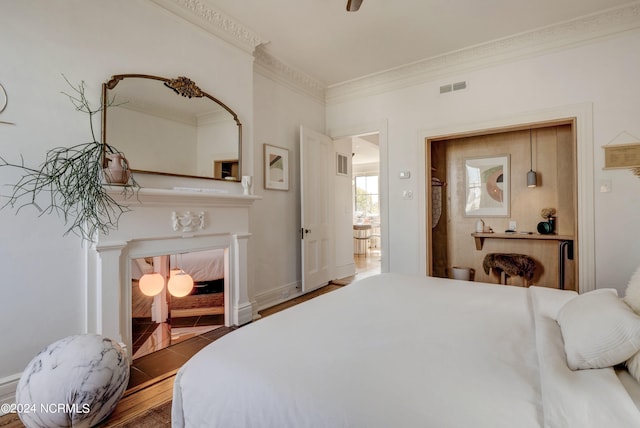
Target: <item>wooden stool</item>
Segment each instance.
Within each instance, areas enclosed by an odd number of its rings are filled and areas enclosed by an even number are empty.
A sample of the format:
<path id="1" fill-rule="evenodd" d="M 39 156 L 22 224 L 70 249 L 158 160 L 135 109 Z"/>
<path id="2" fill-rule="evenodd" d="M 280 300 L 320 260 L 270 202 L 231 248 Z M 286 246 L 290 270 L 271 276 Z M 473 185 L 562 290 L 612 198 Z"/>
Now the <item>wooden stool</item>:
<path id="1" fill-rule="evenodd" d="M 536 270 L 536 262 L 529 256 L 521 254 L 490 253 L 485 256 L 483 263 L 483 267 L 486 274 L 493 270 L 499 272 L 500 276 L 500 283 L 506 285 L 508 277 L 513 276 L 519 276 L 523 278 L 523 285 L 528 288 Z"/>

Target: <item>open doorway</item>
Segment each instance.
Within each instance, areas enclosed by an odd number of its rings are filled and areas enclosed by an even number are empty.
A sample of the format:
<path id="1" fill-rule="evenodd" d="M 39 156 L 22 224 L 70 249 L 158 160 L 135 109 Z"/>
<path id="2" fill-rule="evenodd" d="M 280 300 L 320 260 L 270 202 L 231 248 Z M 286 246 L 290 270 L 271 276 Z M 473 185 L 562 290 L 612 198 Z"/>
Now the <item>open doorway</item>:
<path id="1" fill-rule="evenodd" d="M 352 171 L 352 191 L 351 195 L 353 206 L 352 212 L 353 228 L 353 256 L 356 269 L 356 274 L 359 278 L 380 273 L 382 249 L 381 239 L 380 202 L 380 154 L 379 133 L 373 133 L 351 137 L 352 155 L 351 159 Z"/>
<path id="2" fill-rule="evenodd" d="M 578 290 L 578 253 L 572 250 L 579 245 L 578 193 L 575 118 L 566 118 L 553 121 L 535 122 L 499 128 L 454 134 L 426 140 L 427 148 L 426 181 L 432 185 L 426 188 L 426 199 L 431 229 L 427 229 L 429 246 L 428 273 L 433 276 L 451 277 L 454 265 L 475 273 L 475 280 L 483 282 L 497 282 L 493 271 L 485 265 L 487 258 L 496 255 L 525 256 L 534 262 L 532 277 L 533 284 L 553 288 Z M 497 204 L 482 198 L 493 192 L 492 187 L 506 190 L 493 191 L 501 198 Z M 534 180 L 529 182 L 529 172 L 535 171 Z M 500 173 L 491 173 L 485 164 Z M 482 177 L 476 171 L 485 168 Z M 520 277 L 515 284 L 525 284 Z M 501 207 L 502 213 L 491 207 Z M 498 164 L 504 158 L 504 166 Z"/>

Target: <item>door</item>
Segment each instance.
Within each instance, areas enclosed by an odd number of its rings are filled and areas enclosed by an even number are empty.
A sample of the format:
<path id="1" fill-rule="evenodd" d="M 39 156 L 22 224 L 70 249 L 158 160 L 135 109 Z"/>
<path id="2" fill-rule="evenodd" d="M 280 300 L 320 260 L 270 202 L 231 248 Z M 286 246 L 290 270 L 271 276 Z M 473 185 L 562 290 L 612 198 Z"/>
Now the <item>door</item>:
<path id="1" fill-rule="evenodd" d="M 329 137 L 301 126 L 300 131 L 300 156 L 301 242 L 301 253 L 302 291 L 305 293 L 327 284 L 331 278 L 331 273 L 333 249 L 332 229 L 333 195 L 332 188 L 333 142 Z"/>

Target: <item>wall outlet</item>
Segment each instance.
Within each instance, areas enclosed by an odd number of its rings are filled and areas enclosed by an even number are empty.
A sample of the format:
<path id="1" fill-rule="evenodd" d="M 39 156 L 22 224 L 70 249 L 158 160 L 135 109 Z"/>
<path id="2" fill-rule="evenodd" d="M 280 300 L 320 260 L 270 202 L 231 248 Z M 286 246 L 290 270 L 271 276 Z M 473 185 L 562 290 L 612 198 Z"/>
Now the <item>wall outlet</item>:
<path id="1" fill-rule="evenodd" d="M 517 222 L 512 220 L 513 221 L 509 221 L 509 225 L 508 229 L 510 230 L 514 230 L 514 232 L 517 228 Z"/>

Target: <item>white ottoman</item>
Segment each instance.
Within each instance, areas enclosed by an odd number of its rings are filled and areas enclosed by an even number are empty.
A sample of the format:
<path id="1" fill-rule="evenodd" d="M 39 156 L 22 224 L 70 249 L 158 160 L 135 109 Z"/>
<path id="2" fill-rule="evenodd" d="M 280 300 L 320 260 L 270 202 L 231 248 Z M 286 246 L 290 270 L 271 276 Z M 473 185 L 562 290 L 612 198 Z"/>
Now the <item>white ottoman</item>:
<path id="1" fill-rule="evenodd" d="M 92 334 L 83 334 L 64 338 L 46 347 L 28 364 L 21 377 L 16 390 L 16 403 L 20 418 L 26 427 L 89 427 L 97 424 L 112 412 L 127 387 L 129 376 L 129 365 L 123 350 L 117 343 L 103 336 Z"/>

